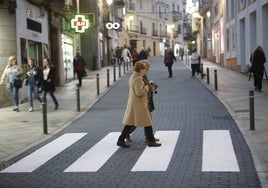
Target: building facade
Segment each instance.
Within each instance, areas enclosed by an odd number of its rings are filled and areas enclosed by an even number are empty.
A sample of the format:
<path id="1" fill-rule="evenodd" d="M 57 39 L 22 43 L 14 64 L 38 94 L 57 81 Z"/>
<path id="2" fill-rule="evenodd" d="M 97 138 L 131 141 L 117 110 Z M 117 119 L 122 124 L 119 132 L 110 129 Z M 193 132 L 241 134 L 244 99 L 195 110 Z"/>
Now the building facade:
<path id="1" fill-rule="evenodd" d="M 18 63 L 26 72 L 27 62 L 28 58 L 34 58 L 38 66 L 42 67 L 42 62 L 44 58 L 50 58 L 55 66 L 57 71 L 56 75 L 56 86 L 62 86 L 66 82 L 73 79 L 73 58 L 78 50 L 86 60 L 86 68 L 96 70 L 108 65 L 110 65 L 110 50 L 126 45 L 139 51 L 143 48 L 151 49 L 150 56 L 163 56 L 166 48 L 170 47 L 177 51 L 188 48 L 187 35 L 189 30 L 185 29 L 188 23 L 185 12 L 186 0 L 181 1 L 171 0 L 150 0 L 146 1 L 140 0 L 94 0 L 89 2 L 80 0 L 2 0 L 0 3 L 0 14 L 1 18 L 0 27 L 0 74 L 2 74 L 7 62 L 8 57 L 12 55 L 17 55 Z M 71 26 L 71 21 L 77 14 L 82 14 L 92 22 L 89 28 L 83 33 L 77 33 Z M 0 98 L 1 104 L 7 103 L 1 106 L 7 106 L 11 104 L 7 99 L 9 96 L 9 92 L 5 87 L 0 86 L 1 97 Z M 20 91 L 20 99 L 25 102 L 27 99 L 27 92 L 24 86 Z"/>
<path id="2" fill-rule="evenodd" d="M 200 25 L 196 31 L 198 45 L 198 49 L 203 58 L 205 58 L 221 65 L 235 70 L 239 72 L 247 72 L 250 65 L 250 55 L 258 45 L 262 46 L 267 57 L 268 52 L 268 37 L 266 33 L 268 26 L 267 20 L 268 16 L 268 0 L 241 0 L 237 1 L 233 0 L 199 0 L 195 2 L 199 4 L 198 12 L 199 22 Z M 268 65 L 266 62 L 265 66 L 268 71 Z"/>

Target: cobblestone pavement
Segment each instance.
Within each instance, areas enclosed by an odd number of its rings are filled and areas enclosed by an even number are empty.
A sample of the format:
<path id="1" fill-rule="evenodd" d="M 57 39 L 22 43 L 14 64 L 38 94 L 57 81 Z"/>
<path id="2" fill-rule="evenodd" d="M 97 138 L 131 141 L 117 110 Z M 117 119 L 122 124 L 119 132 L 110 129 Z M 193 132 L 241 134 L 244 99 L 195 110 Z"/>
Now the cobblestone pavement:
<path id="1" fill-rule="evenodd" d="M 10 163 L 20 162 L 25 157 L 33 156 L 33 160 L 28 163 L 37 163 L 40 159 L 34 157 L 32 152 L 38 156 L 38 151 L 43 148 L 45 152 L 41 156 L 49 159 L 31 171 L 27 171 L 27 167 L 32 165 L 21 162 L 25 168 L 19 166 L 20 172 L 0 172 L 0 187 L 6 188 L 41 187 L 188 187 L 211 187 L 215 188 L 226 187 L 248 187 L 257 188 L 261 186 L 248 145 L 232 116 L 221 102 L 198 78 L 190 76 L 189 70 L 183 63 L 176 63 L 173 67 L 173 78 L 168 78 L 167 70 L 160 58 L 151 58 L 152 67 L 148 77 L 159 84 L 158 93 L 154 96 L 156 109 L 152 114 L 154 123 L 153 127 L 155 132 L 168 131 L 172 132 L 179 131 L 179 135 L 166 170 L 132 171 L 134 165 L 147 148 L 144 142 L 144 134 L 142 129 L 138 129 L 132 134 L 133 141 L 128 148 L 117 148 L 103 165 L 97 171 L 80 171 L 66 172 L 67 168 L 110 133 L 119 132 L 123 129 L 122 120 L 127 101 L 129 73 L 124 77 L 90 108 L 76 120 L 72 122 L 66 127 L 51 137 L 9 160 Z M 206 144 L 218 143 L 225 140 L 216 137 L 209 143 L 205 143 L 206 131 L 214 131 L 214 133 L 227 133 L 231 139 L 231 150 L 233 149 L 238 168 L 230 166 L 230 170 L 220 167 L 215 170 L 204 170 Z M 76 133 L 82 137 L 74 141 L 57 153 L 58 147 L 44 148 L 59 138 L 65 137 L 67 133 L 71 134 Z M 165 160 L 160 152 L 152 156 L 144 162 L 144 166 L 155 159 Z M 101 147 L 113 147 L 116 143 L 116 138 L 104 142 Z M 167 147 L 169 138 L 164 136 L 159 138 L 163 148 Z M 85 161 L 84 166 L 97 163 L 98 159 Z M 98 152 L 98 158 L 105 157 L 106 148 Z M 225 147 L 219 147 L 216 151 L 225 150 Z M 52 152 L 56 152 L 55 156 L 49 157 Z M 218 154 L 212 150 L 209 155 Z M 152 148 L 155 152 L 159 148 Z"/>

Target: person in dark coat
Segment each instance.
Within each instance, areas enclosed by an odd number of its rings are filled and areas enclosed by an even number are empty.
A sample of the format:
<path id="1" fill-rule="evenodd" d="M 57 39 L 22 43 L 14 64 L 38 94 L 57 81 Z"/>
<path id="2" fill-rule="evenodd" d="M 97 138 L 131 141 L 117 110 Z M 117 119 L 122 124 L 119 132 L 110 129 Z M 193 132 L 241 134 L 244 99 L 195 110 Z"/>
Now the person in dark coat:
<path id="1" fill-rule="evenodd" d="M 144 47 L 143 47 L 141 51 L 139 53 L 139 60 L 143 60 L 148 58 L 147 53 Z"/>
<path id="2" fill-rule="evenodd" d="M 75 74 L 76 72 L 79 83 L 79 87 L 83 86 L 82 85 L 82 80 L 83 76 L 85 73 L 85 61 L 83 57 L 82 57 L 80 52 L 78 50 L 76 54 L 76 55 L 73 61 L 74 72 Z"/>
<path id="3" fill-rule="evenodd" d="M 55 83 L 55 79 L 56 71 L 54 66 L 51 62 L 50 59 L 44 59 L 43 62 L 43 75 L 42 92 L 42 97 L 46 97 L 46 94 L 49 93 L 55 105 L 55 109 L 58 109 L 59 105 L 57 100 L 54 94 L 55 90 L 56 90 Z"/>
<path id="4" fill-rule="evenodd" d="M 34 94 L 34 98 L 38 100 L 41 104 L 41 99 L 39 95 L 39 86 L 41 85 L 42 79 L 42 71 L 36 64 L 34 59 L 30 58 L 28 61 L 28 66 L 26 76 L 26 83 L 27 87 L 29 104 L 30 108 L 29 107 L 29 112 L 32 112 L 33 110 L 33 99 L 32 94 Z"/>
<path id="5" fill-rule="evenodd" d="M 133 62 L 132 60 L 133 64 L 133 68 L 135 64 L 139 59 L 139 53 L 138 53 L 136 48 L 134 48 L 131 55 L 132 55 Z"/>
<path id="6" fill-rule="evenodd" d="M 169 47 L 165 52 L 164 61 L 166 67 L 167 65 L 168 69 L 169 76 L 171 79 L 172 75 L 173 77 L 172 66 L 174 62 L 174 60 L 177 61 L 175 56 L 173 50 L 172 51 Z"/>
<path id="7" fill-rule="evenodd" d="M 252 67 L 251 65 L 251 70 L 250 70 L 253 74 L 254 81 L 255 91 L 257 91 L 261 92 L 262 86 L 262 81 L 264 73 L 265 68 L 264 65 L 265 61 L 266 63 L 266 59 L 263 48 L 261 46 L 257 46 L 257 47 L 253 53 L 251 57 Z"/>

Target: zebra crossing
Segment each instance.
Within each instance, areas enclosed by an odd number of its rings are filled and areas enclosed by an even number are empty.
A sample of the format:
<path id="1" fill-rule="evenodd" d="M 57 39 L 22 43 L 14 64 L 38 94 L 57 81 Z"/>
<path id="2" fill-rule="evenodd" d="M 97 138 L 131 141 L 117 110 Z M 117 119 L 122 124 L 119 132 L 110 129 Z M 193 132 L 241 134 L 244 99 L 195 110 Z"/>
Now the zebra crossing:
<path id="1" fill-rule="evenodd" d="M 239 167 L 233 146 L 229 130 L 203 130 L 202 161 L 202 167 L 201 171 L 206 172 L 238 172 L 240 171 Z M 47 162 L 84 137 L 88 133 L 66 133 L 40 148 L 1 171 L 0 173 L 29 173 L 33 172 Z M 132 168 L 130 172 L 145 171 L 166 171 L 169 165 L 175 149 L 176 145 L 179 144 L 179 137 L 182 131 L 176 130 L 170 131 L 157 131 L 154 136 L 161 138 L 162 147 L 146 147 Z M 110 132 L 102 139 L 64 170 L 63 173 L 74 172 L 96 172 L 118 151 L 119 147 L 115 144 L 120 132 Z"/>

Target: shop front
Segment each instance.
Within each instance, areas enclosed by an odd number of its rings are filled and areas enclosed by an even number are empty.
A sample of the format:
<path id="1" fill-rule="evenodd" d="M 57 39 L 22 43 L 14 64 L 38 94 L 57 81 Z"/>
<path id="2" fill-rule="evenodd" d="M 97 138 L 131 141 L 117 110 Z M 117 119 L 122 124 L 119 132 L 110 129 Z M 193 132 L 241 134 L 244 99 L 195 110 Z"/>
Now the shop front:
<path id="1" fill-rule="evenodd" d="M 42 67 L 42 62 L 44 58 L 50 57 L 49 50 L 49 42 L 48 23 L 48 19 L 47 12 L 42 8 L 33 5 L 24 0 L 20 0 L 22 1 L 17 1 L 16 18 L 16 26 L 17 54 L 18 63 L 23 67 L 24 73 L 26 73 L 27 65 L 27 60 L 32 57 L 36 62 L 37 66 Z M 25 86 L 21 90 L 21 95 L 20 100 L 27 100 L 27 92 Z"/>

